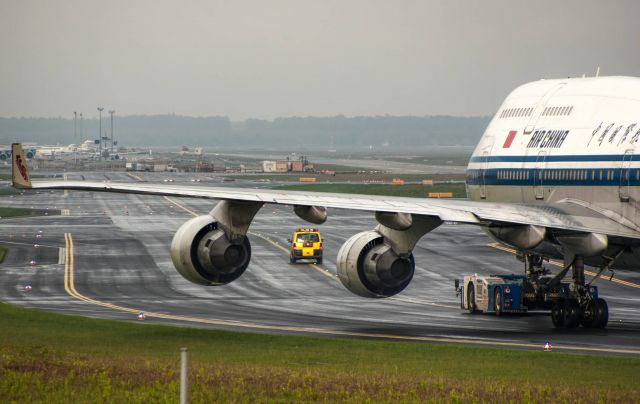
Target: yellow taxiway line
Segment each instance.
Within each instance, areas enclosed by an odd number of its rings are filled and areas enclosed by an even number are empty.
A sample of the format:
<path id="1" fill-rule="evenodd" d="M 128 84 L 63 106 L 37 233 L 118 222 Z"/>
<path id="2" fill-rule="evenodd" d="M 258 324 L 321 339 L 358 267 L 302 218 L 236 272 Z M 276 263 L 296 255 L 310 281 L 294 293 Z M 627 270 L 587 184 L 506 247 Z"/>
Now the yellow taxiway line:
<path id="1" fill-rule="evenodd" d="M 461 344 L 487 346 L 497 346 L 509 348 L 518 348 L 541 349 L 541 344 L 484 340 L 465 338 L 414 336 L 407 336 L 377 333 L 357 332 L 306 327 L 268 325 L 242 321 L 212 319 L 190 316 L 175 315 L 166 313 L 145 311 L 145 316 L 171 320 L 213 325 L 253 329 L 307 333 L 311 333 L 319 335 L 353 337 L 370 338 L 392 340 Z M 64 287 L 66 292 L 74 298 L 87 303 L 116 311 L 131 313 L 139 313 L 143 310 L 107 303 L 84 296 L 75 289 L 74 280 L 74 252 L 73 239 L 71 233 L 65 233 L 65 258 Z M 560 350 L 576 352 L 592 352 L 640 355 L 640 350 L 573 346 L 571 345 L 553 344 L 556 351 Z"/>
<path id="2" fill-rule="evenodd" d="M 127 175 L 132 178 L 138 181 L 145 181 L 142 178 L 136 175 L 129 172 L 127 172 Z"/>
<path id="3" fill-rule="evenodd" d="M 598 278 L 604 281 L 608 281 L 635 288 L 640 288 L 640 284 L 628 281 L 623 280 L 618 278 L 612 278 L 610 279 L 606 276 L 602 276 Z M 495 242 L 487 245 L 493 248 L 513 254 L 517 254 L 517 251 L 513 249 Z M 565 266 L 562 262 L 555 260 L 550 260 L 549 263 L 555 266 L 562 268 Z M 591 271 L 585 270 L 585 274 L 594 277 L 598 274 Z"/>

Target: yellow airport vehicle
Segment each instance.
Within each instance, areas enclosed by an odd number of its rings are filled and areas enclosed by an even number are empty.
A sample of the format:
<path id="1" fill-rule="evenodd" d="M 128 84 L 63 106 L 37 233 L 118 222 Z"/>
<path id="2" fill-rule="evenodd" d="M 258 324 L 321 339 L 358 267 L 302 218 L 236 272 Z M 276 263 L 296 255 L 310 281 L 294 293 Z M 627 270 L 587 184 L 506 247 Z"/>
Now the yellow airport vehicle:
<path id="1" fill-rule="evenodd" d="M 293 264 L 302 259 L 310 259 L 315 260 L 317 264 L 322 264 L 323 246 L 322 238 L 318 228 L 297 228 L 294 233 L 292 238 L 288 240 L 291 244 L 290 255 L 290 263 Z"/>

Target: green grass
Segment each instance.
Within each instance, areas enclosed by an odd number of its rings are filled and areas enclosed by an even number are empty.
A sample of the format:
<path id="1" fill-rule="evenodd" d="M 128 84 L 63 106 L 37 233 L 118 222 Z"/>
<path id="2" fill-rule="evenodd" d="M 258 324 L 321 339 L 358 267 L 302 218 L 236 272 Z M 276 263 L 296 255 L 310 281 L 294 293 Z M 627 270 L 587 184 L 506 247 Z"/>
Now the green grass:
<path id="1" fill-rule="evenodd" d="M 0 397 L 2 401 L 31 402 L 159 402 L 176 401 L 178 396 L 179 348 L 185 346 L 190 350 L 190 398 L 195 402 L 297 401 L 398 402 L 630 402 L 639 400 L 640 388 L 637 377 L 640 371 L 640 359 L 591 356 L 432 344 L 239 333 L 154 325 L 151 318 L 144 324 L 66 316 L 15 307 L 2 303 L 0 307 Z"/>
<path id="2" fill-rule="evenodd" d="M 0 207 L 0 217 L 4 218 L 11 217 L 28 216 L 34 214 L 33 210 L 28 208 L 20 208 L 4 207 Z"/>
<path id="3" fill-rule="evenodd" d="M 452 192 L 454 198 L 462 198 L 466 197 L 465 183 L 437 183 L 432 186 L 428 186 L 415 184 L 400 185 L 380 184 L 343 184 L 345 183 L 333 184 L 316 183 L 312 184 L 290 185 L 275 188 L 275 189 L 321 192 L 352 193 L 357 194 L 380 195 L 426 198 L 429 192 Z"/>
<path id="4" fill-rule="evenodd" d="M 262 174 L 228 174 L 224 177 L 246 180 L 263 180 L 299 183 L 299 177 L 315 177 L 318 182 L 353 182 L 378 181 L 391 182 L 393 178 L 400 178 L 408 182 L 419 182 L 425 179 L 430 179 L 434 181 L 464 181 L 466 174 L 403 174 L 373 173 L 366 172 L 362 173 L 338 173 L 334 176 L 317 173 L 290 173 L 274 174 L 270 173 Z"/>
<path id="5" fill-rule="evenodd" d="M 7 249 L 6 247 L 2 246 L 0 246 L 0 263 L 2 263 L 3 262 L 6 255 Z"/>

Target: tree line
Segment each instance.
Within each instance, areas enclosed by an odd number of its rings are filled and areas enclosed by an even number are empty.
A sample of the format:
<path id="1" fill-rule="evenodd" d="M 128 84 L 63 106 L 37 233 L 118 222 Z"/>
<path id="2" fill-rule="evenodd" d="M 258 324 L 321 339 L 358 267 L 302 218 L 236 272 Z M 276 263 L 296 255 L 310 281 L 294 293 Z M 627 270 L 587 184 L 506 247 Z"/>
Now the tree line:
<path id="1" fill-rule="evenodd" d="M 210 148 L 276 148 L 280 147 L 299 148 L 319 147 L 326 148 L 381 146 L 402 147 L 437 145 L 474 145 L 480 137 L 491 117 L 418 116 L 326 117 L 299 117 L 277 118 L 273 120 L 249 119 L 239 122 L 233 122 L 227 117 L 218 116 L 208 117 L 191 117 L 168 114 L 148 116 L 115 116 L 114 121 L 114 138 L 123 146 L 200 146 Z M 75 137 L 73 119 L 59 118 L 0 118 L 0 143 L 7 144 L 15 141 L 65 145 L 98 138 L 99 126 L 98 119 L 76 120 Z M 102 135 L 110 136 L 110 119 L 102 117 Z"/>

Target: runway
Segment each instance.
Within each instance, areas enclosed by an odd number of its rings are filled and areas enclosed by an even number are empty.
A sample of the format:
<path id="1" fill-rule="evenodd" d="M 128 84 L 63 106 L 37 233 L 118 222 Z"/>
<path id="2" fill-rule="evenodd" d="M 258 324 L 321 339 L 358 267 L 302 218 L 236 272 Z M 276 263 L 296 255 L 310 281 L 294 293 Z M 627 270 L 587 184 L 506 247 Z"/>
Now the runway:
<path id="1" fill-rule="evenodd" d="M 390 299 L 365 299 L 351 294 L 336 278 L 335 260 L 338 249 L 346 239 L 357 232 L 371 229 L 376 225 L 372 215 L 360 212 L 332 210 L 328 222 L 320 227 L 325 239 L 325 258 L 322 266 L 288 263 L 286 240 L 295 227 L 308 225 L 293 214 L 291 208 L 266 205 L 256 217 L 251 227 L 252 261 L 246 273 L 234 283 L 219 287 L 206 287 L 189 283 L 176 272 L 169 256 L 169 245 L 176 229 L 194 214 L 206 214 L 215 201 L 98 193 L 56 192 L 29 192 L 3 200 L 0 205 L 51 209 L 52 215 L 1 220 L 0 243 L 10 247 L 5 261 L 0 267 L 0 299 L 13 304 L 71 314 L 136 321 L 136 312 L 145 311 L 147 323 L 167 323 L 193 327 L 348 337 L 396 339 L 431 342 L 458 343 L 541 350 L 545 341 L 552 341 L 555 351 L 640 356 L 640 273 L 617 271 L 612 282 L 601 278 L 597 283 L 610 308 L 610 325 L 606 330 L 554 329 L 547 315 L 533 314 L 518 316 L 471 315 L 461 310 L 454 289 L 454 280 L 471 273 L 520 273 L 523 265 L 509 253 L 488 246 L 491 242 L 481 230 L 472 226 L 444 225 L 422 238 L 414 251 L 417 266 L 414 279 L 405 291 Z M 109 181 L 132 181 L 137 180 L 123 173 L 107 173 Z M 198 184 L 222 186 L 221 179 L 204 175 Z M 105 173 L 83 173 L 84 179 L 105 179 Z M 190 175 L 171 175 L 175 183 L 192 181 Z M 142 179 L 165 180 L 161 175 L 139 174 Z M 81 179 L 79 174 L 70 174 L 68 179 Z M 260 186 L 246 181 L 242 186 Z"/>

